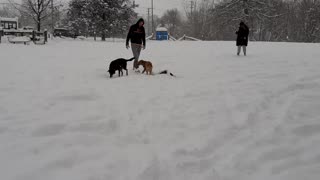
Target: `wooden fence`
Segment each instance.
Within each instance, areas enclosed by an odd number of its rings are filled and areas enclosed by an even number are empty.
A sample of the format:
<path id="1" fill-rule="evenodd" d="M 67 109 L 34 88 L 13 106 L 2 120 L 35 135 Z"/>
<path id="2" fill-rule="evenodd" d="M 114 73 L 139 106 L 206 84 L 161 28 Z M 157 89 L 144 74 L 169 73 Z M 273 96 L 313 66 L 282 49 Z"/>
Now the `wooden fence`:
<path id="1" fill-rule="evenodd" d="M 26 37 L 28 38 L 36 44 L 46 44 L 44 43 L 48 42 L 48 34 L 46 30 L 45 31 L 41 31 L 27 30 L 23 30 L 9 29 L 11 30 L 5 29 L 0 29 L 0 44 L 1 42 L 1 38 L 2 40 L 3 36 L 8 36 L 8 38 L 9 42 L 14 43 L 20 43 L 24 41 L 15 41 L 15 37 Z M 10 41 L 9 39 L 10 37 Z"/>

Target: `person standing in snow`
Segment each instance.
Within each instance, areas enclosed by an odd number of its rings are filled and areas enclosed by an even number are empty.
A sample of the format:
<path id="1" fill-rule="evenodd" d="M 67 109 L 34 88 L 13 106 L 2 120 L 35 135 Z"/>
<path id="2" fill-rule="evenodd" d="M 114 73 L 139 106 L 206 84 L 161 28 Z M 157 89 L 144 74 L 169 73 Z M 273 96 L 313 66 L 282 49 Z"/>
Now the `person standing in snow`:
<path id="1" fill-rule="evenodd" d="M 237 39 L 236 44 L 238 48 L 237 54 L 239 57 L 241 50 L 241 46 L 243 49 L 244 54 L 246 57 L 246 48 L 248 44 L 248 40 L 249 30 L 248 26 L 243 22 L 240 22 L 240 26 L 238 31 L 236 31 L 237 37 Z"/>
<path id="2" fill-rule="evenodd" d="M 144 26 L 144 20 L 141 18 L 140 18 L 137 23 L 131 26 L 127 36 L 126 43 L 126 48 L 128 49 L 130 48 L 129 43 L 129 39 L 131 42 L 131 47 L 133 54 L 133 55 L 135 58 L 133 65 L 133 69 L 138 69 L 138 62 L 141 50 L 141 49 L 145 49 L 146 45 L 145 31 Z"/>

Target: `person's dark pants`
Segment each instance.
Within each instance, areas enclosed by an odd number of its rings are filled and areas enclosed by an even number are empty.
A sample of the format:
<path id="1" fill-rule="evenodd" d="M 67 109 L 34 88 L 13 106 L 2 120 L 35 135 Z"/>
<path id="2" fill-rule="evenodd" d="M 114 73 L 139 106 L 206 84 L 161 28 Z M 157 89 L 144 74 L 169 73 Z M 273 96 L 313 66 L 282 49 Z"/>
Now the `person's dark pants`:
<path id="1" fill-rule="evenodd" d="M 238 55 L 240 55 L 241 49 L 241 47 L 243 48 L 244 55 L 246 55 L 246 46 L 240 46 L 238 46 L 237 56 Z"/>

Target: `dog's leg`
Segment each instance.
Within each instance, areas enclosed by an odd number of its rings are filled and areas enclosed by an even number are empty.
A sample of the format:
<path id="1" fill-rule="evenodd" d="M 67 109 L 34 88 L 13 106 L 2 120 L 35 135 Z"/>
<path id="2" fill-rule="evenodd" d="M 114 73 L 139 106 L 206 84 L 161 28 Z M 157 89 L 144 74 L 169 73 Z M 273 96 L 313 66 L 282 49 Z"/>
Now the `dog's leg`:
<path id="1" fill-rule="evenodd" d="M 149 75 L 152 75 L 152 66 L 149 71 Z"/>
<path id="2" fill-rule="evenodd" d="M 128 70 L 126 69 L 125 68 L 126 72 L 127 77 L 128 75 Z"/>
<path id="3" fill-rule="evenodd" d="M 143 69 L 142 74 L 146 71 L 145 67 L 144 70 Z"/>

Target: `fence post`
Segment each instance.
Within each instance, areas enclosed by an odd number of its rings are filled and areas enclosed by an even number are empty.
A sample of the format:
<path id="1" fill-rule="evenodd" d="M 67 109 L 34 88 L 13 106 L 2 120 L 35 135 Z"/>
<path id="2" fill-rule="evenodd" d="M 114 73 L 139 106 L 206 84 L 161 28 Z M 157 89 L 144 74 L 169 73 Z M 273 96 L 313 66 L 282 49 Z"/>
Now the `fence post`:
<path id="1" fill-rule="evenodd" d="M 36 33 L 34 29 L 32 32 L 32 39 L 34 43 L 36 41 L 35 37 L 36 39 Z"/>
<path id="2" fill-rule="evenodd" d="M 44 34 L 44 45 L 47 41 L 48 43 L 48 33 L 47 29 L 45 29 Z"/>
<path id="3" fill-rule="evenodd" d="M 3 35 L 3 30 L 0 26 L 0 42 L 1 44 L 1 39 Z"/>

